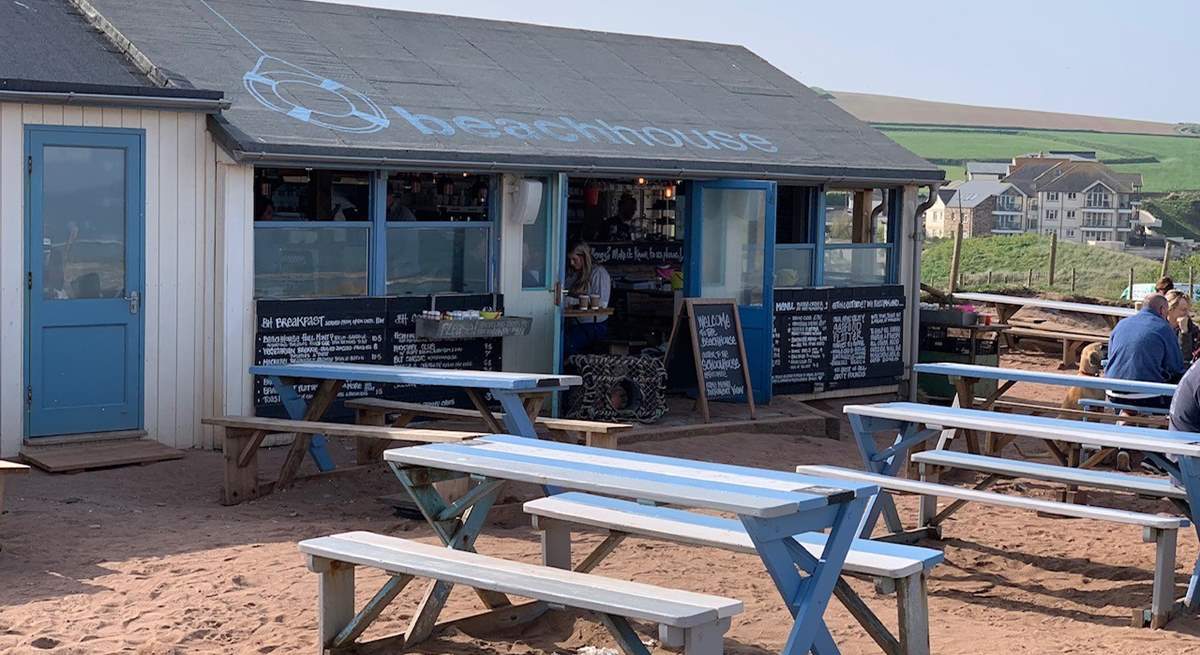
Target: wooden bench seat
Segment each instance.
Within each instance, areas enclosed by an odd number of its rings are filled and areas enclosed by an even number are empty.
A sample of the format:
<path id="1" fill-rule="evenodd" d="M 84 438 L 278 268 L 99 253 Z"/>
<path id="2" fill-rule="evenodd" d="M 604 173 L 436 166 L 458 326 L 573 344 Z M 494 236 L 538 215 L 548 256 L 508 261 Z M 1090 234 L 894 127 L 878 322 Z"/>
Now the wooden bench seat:
<path id="1" fill-rule="evenodd" d="M 390 423 L 397 427 L 402 427 L 417 417 L 425 417 L 433 419 L 457 419 L 484 420 L 477 410 L 421 404 L 377 398 L 362 398 L 346 402 L 346 407 L 356 410 L 358 417 L 357 423 L 382 425 Z M 633 428 L 630 424 L 547 417 L 537 417 L 534 423 L 552 432 L 562 433 L 581 440 L 588 446 L 611 448 L 617 448 L 618 434 Z M 504 413 L 494 412 L 493 417 L 503 421 Z"/>
<path id="2" fill-rule="evenodd" d="M 1151 514 L 1001 494 L 977 489 L 962 488 L 926 481 L 917 481 L 831 466 L 798 466 L 796 471 L 810 475 L 877 484 L 887 491 L 915 494 L 922 497 L 916 533 L 941 538 L 941 523 L 968 501 L 1020 509 L 1051 515 L 1096 520 L 1142 527 L 1142 541 L 1156 543 L 1156 554 L 1152 599 L 1148 621 L 1154 629 L 1165 625 L 1176 611 L 1175 578 L 1176 543 L 1178 530 L 1191 525 L 1186 517 Z M 956 501 L 940 512 L 936 511 L 938 497 L 952 498 Z M 1140 626 L 1148 619 L 1141 608 L 1134 611 L 1134 624 Z"/>
<path id="3" fill-rule="evenodd" d="M 357 642 L 358 637 L 414 577 L 427 578 L 449 585 L 461 584 L 499 594 L 510 594 L 551 605 L 596 612 L 626 653 L 648 652 L 624 619 L 649 621 L 683 631 L 685 652 L 690 655 L 719 655 L 723 649 L 723 637 L 732 617 L 744 610 L 741 601 L 495 558 L 480 554 L 366 532 L 350 532 L 299 542 L 299 550 L 307 556 L 309 569 L 320 574 L 318 609 L 320 647 L 334 653 L 367 645 Z M 361 611 L 355 614 L 354 566 L 378 568 L 393 576 Z M 372 646 L 384 647 L 385 642 L 393 642 L 394 653 L 412 645 L 430 633 L 428 628 L 413 624 L 405 634 L 367 642 Z"/>
<path id="4" fill-rule="evenodd" d="M 1108 343 L 1109 337 L 1102 335 L 1085 333 L 1050 330 L 1039 328 L 1016 326 L 1010 326 L 1003 334 L 1011 345 L 1016 339 L 1023 338 L 1041 339 L 1061 342 L 1063 349 L 1063 364 L 1069 368 L 1078 364 L 1080 353 L 1085 346 L 1092 343 Z"/>
<path id="5" fill-rule="evenodd" d="M 933 466 L 970 470 L 1008 478 L 1024 478 L 1124 492 L 1155 498 L 1169 498 L 1187 500 L 1186 492 L 1166 478 L 1068 467 L 1042 463 L 987 456 L 944 450 L 932 450 L 913 454 L 911 459 L 915 463 Z"/>
<path id="6" fill-rule="evenodd" d="M 225 462 L 222 504 L 232 505 L 269 493 L 275 489 L 289 486 L 295 479 L 304 450 L 291 449 L 283 464 L 279 477 L 275 482 L 260 484 L 257 477 L 257 459 L 259 448 L 269 434 L 320 434 L 330 437 L 347 437 L 364 441 L 392 443 L 396 442 L 437 443 L 457 442 L 481 436 L 483 433 L 441 430 L 398 428 L 375 425 L 361 425 L 248 416 L 224 416 L 202 418 L 203 424 L 222 428 L 224 432 L 223 449 Z"/>
<path id="7" fill-rule="evenodd" d="M 598 564 L 626 534 L 754 554 L 757 550 L 739 521 L 672 508 L 648 506 L 636 502 L 574 492 L 536 499 L 525 503 L 524 510 L 533 516 L 535 527 L 542 531 L 544 561 L 549 566 L 571 568 L 571 525 L 585 526 L 609 531 L 609 538 L 575 570 L 586 571 Z M 943 553 L 933 549 L 861 539 L 856 539 L 846 557 L 843 573 L 875 579 L 882 590 L 897 591 L 899 638 L 893 636 L 851 587 L 841 580 L 835 588 L 836 595 L 887 654 L 920 655 L 930 653 L 925 572 L 943 561 Z M 795 536 L 796 541 L 814 557 L 820 557 L 827 536 L 821 533 L 808 533 Z M 678 635 L 670 636 L 670 631 L 664 631 L 662 642 L 669 644 L 678 641 Z"/>

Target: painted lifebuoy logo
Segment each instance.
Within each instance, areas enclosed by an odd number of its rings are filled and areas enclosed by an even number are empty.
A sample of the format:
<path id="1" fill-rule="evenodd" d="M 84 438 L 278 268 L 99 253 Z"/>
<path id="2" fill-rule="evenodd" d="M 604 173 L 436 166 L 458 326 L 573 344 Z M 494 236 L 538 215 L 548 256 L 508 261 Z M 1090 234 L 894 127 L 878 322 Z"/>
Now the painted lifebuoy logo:
<path id="1" fill-rule="evenodd" d="M 243 75 L 243 83 L 248 92 L 265 107 L 316 126 L 347 133 L 373 133 L 388 127 L 391 123 L 377 104 L 364 94 L 335 80 L 329 79 L 270 55 L 262 54 L 254 68 Z"/>

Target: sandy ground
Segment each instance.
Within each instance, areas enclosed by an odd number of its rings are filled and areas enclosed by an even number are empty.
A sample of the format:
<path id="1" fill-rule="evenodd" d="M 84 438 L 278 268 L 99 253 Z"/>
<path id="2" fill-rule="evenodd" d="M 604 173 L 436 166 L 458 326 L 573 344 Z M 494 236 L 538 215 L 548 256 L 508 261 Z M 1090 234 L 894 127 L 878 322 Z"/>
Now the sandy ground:
<path id="1" fill-rule="evenodd" d="M 402 491 L 385 467 L 300 483 L 293 489 L 232 508 L 216 504 L 221 456 L 193 450 L 181 461 L 56 477 L 37 472 L 11 482 L 7 513 L 0 522 L 0 653 L 314 653 L 316 576 L 305 569 L 295 541 L 354 528 L 434 541 L 425 524 L 396 518 L 376 497 Z M 946 524 L 946 541 L 925 544 L 946 550 L 946 562 L 935 570 L 929 585 L 933 652 L 1008 655 L 1016 653 L 1200 653 L 1200 618 L 1183 616 L 1159 632 L 1127 627 L 1132 608 L 1148 605 L 1155 546 L 1142 543 L 1137 528 L 1080 520 L 1053 519 L 1006 509 L 969 505 Z M 746 612 L 735 619 L 726 641 L 726 652 L 746 655 L 779 652 L 791 622 L 755 557 L 642 540 L 627 540 L 597 571 L 602 574 L 735 597 L 745 602 Z M 721 434 L 631 445 L 635 450 L 779 469 L 802 463 L 857 464 L 853 443 L 788 434 Z M 453 631 L 417 648 L 422 653 L 567 654 L 586 646 L 613 647 L 604 629 L 586 617 L 558 614 L 525 628 L 481 640 Z M 513 506 L 499 513 L 478 544 L 480 552 L 532 562 L 539 560 L 537 535 Z M 844 654 L 874 654 L 880 652 L 836 600 L 826 616 Z M 420 587 L 412 587 L 404 593 L 367 636 L 398 632 L 415 606 Z M 858 581 L 852 583 L 890 627 L 895 625 L 894 601 Z M 1092 501 L 1143 511 L 1171 511 L 1166 503 L 1095 493 Z M 1195 533 L 1182 532 L 1176 577 L 1182 586 L 1198 553 Z M 455 590 L 446 617 L 482 607 L 470 591 Z M 365 602 L 383 580 L 377 573 L 359 572 L 359 603 Z M 1011 483 L 999 489 L 1052 497 L 1051 485 Z M 913 499 L 900 499 L 902 516 L 911 523 L 916 511 Z M 1026 364 L 1052 366 L 1052 358 L 1030 358 Z M 1042 452 L 1035 443 L 1022 443 L 1024 453 Z M 579 541 L 592 546 L 600 536 L 588 533 Z M 1049 391 L 1033 388 L 1022 392 L 1044 398 Z M 282 456 L 281 449 L 272 449 L 268 462 Z"/>

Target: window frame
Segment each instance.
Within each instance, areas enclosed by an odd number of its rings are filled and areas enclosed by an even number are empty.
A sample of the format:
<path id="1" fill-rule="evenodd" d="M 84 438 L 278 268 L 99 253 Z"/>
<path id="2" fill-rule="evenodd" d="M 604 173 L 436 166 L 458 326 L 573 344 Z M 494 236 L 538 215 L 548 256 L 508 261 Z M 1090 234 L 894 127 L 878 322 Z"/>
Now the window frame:
<path id="1" fill-rule="evenodd" d="M 256 236 L 259 229 L 367 229 L 367 292 L 359 297 L 387 297 L 387 268 L 388 264 L 387 239 L 390 229 L 452 228 L 457 229 L 483 229 L 488 231 L 486 239 L 488 253 L 486 290 L 479 293 L 495 293 L 498 277 L 498 243 L 500 235 L 498 194 L 499 176 L 495 174 L 478 173 L 488 181 L 488 195 L 485 221 L 388 221 L 386 214 L 386 187 L 388 174 L 411 171 L 396 169 L 375 169 L 365 171 L 368 175 L 370 192 L 368 218 L 359 221 L 303 220 L 284 220 L 258 221 L 256 217 L 251 217 L 252 234 Z M 322 298 L 328 296 L 293 296 L 285 297 L 259 296 L 256 288 L 253 294 L 255 299 L 281 300 Z M 254 166 L 254 170 L 286 168 L 290 166 Z M 434 294 L 412 294 L 423 295 L 456 294 L 461 292 L 445 291 Z M 252 276 L 257 277 L 259 263 L 255 261 Z M 333 170 L 322 167 L 299 166 L 316 170 Z M 463 171 L 445 171 L 451 174 Z"/>
<path id="2" fill-rule="evenodd" d="M 831 188 L 825 185 L 817 186 L 816 219 L 809 222 L 815 231 L 814 238 L 815 244 L 813 287 L 832 286 L 826 278 L 825 271 L 826 252 L 833 250 L 886 250 L 885 278 L 881 285 L 864 285 L 867 286 L 879 286 L 895 284 L 898 278 L 899 260 L 896 247 L 902 219 L 903 187 L 878 187 L 885 194 L 883 202 L 887 205 L 888 222 L 885 243 L 833 243 L 827 243 L 825 238 L 827 227 L 826 194 L 831 191 L 856 190 L 852 189 Z"/>

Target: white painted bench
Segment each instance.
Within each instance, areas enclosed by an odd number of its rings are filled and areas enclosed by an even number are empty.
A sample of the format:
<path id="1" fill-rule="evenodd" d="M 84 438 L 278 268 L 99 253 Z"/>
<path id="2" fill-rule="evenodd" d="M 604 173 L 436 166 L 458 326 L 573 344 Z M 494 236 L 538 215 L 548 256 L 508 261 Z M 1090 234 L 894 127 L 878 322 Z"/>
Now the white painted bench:
<path id="1" fill-rule="evenodd" d="M 483 418 L 480 412 L 473 410 L 422 404 L 376 398 L 363 398 L 347 401 L 346 406 L 356 411 L 359 424 L 391 425 L 402 428 L 417 417 L 478 420 Z M 546 417 L 538 416 L 533 423 L 552 432 L 558 432 L 583 441 L 585 445 L 606 448 L 617 448 L 618 434 L 634 427 L 629 424 Z M 505 414 L 493 412 L 493 417 L 503 421 Z M 507 431 L 497 430 L 502 433 Z"/>
<path id="2" fill-rule="evenodd" d="M 585 526 L 608 531 L 609 537 L 573 570 L 585 572 L 593 570 L 628 534 L 694 545 L 713 547 L 756 555 L 754 544 L 739 521 L 682 510 L 575 492 L 570 492 L 525 502 L 524 510 L 533 516 L 534 526 L 542 532 L 543 553 L 545 565 L 566 569 L 571 568 L 571 525 Z M 840 579 L 835 589 L 835 594 L 886 654 L 893 655 L 926 655 L 930 652 L 926 587 L 926 572 L 943 560 L 943 553 L 932 549 L 856 538 L 845 560 L 843 573 L 877 580 L 880 590 L 897 592 L 899 637 L 894 637 L 852 588 Z M 822 533 L 805 533 L 794 538 L 813 557 L 820 557 L 827 536 Z M 677 644 L 679 636 L 665 629 L 660 639 L 667 645 Z"/>
<path id="3" fill-rule="evenodd" d="M 1161 416 L 1165 416 L 1169 415 L 1169 409 L 1165 408 L 1141 406 L 1096 399 L 1082 398 L 1077 403 L 1082 407 L 1086 409 L 1098 408 L 1099 409 L 1108 409 L 1116 412 L 1125 411 L 1129 411 L 1148 415 Z"/>
<path id="4" fill-rule="evenodd" d="M 268 435 L 289 433 L 307 435 L 322 434 L 328 437 L 346 437 L 358 439 L 382 440 L 394 444 L 398 442 L 429 443 L 451 443 L 482 436 L 481 433 L 438 430 L 398 428 L 370 425 L 360 425 L 247 416 L 204 417 L 201 422 L 206 425 L 212 425 L 223 429 L 224 477 L 221 502 L 226 505 L 235 504 L 271 493 L 274 489 L 289 486 L 296 478 L 287 474 L 299 468 L 299 462 L 291 462 L 293 457 L 303 457 L 305 451 L 292 449 L 283 464 L 279 477 L 275 482 L 260 483 L 257 476 L 258 472 L 257 458 L 260 445 Z M 337 471 L 355 470 L 348 467 Z"/>
<path id="5" fill-rule="evenodd" d="M 941 538 L 940 524 L 968 501 L 1026 510 L 1051 515 L 1096 520 L 1143 527 L 1143 541 L 1156 544 L 1156 559 L 1149 622 L 1154 629 L 1165 625 L 1175 611 L 1175 560 L 1178 529 L 1189 527 L 1190 521 L 1185 517 L 1157 515 L 1001 494 L 977 489 L 960 488 L 927 481 L 916 481 L 830 466 L 798 466 L 797 471 L 806 474 L 876 484 L 889 491 L 921 495 L 917 532 Z M 937 513 L 937 497 L 953 498 L 955 502 Z M 1133 622 L 1140 627 L 1146 619 L 1142 609 L 1136 609 Z"/>
<path id="6" fill-rule="evenodd" d="M 320 652 L 347 652 L 366 645 L 383 648 L 389 641 L 395 653 L 410 645 L 406 635 L 425 633 L 415 624 L 404 634 L 359 644 L 358 637 L 413 578 L 420 577 L 451 584 L 462 584 L 503 595 L 510 594 L 552 605 L 596 612 L 626 654 L 649 654 L 625 619 L 651 621 L 683 632 L 685 654 L 694 655 L 719 655 L 723 650 L 723 637 L 732 617 L 744 610 L 741 601 L 494 558 L 480 554 L 366 532 L 350 532 L 299 542 L 299 550 L 308 556 L 308 569 L 320 574 L 318 610 Z M 360 612 L 355 613 L 354 566 L 364 566 L 383 570 L 393 576 Z"/>
<path id="7" fill-rule="evenodd" d="M 5 493 L 6 478 L 12 475 L 23 475 L 29 473 L 30 467 L 26 465 L 8 461 L 0 460 L 0 514 L 4 513 L 3 512 Z"/>

